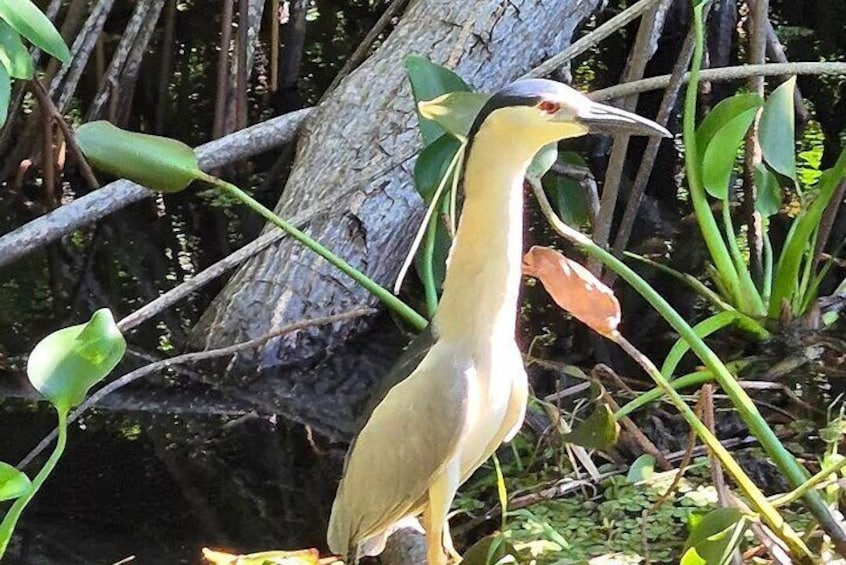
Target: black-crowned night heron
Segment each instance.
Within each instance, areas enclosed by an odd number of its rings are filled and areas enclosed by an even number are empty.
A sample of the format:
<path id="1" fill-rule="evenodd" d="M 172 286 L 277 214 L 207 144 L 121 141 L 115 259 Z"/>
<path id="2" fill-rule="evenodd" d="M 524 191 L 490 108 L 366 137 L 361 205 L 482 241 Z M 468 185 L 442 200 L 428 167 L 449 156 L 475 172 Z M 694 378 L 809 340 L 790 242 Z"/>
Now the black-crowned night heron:
<path id="1" fill-rule="evenodd" d="M 412 345 L 386 379 L 391 386 L 372 410 L 350 448 L 332 511 L 328 532 L 328 544 L 335 553 L 356 558 L 381 552 L 386 534 L 399 520 L 422 513 L 429 565 L 446 564 L 448 552 L 454 554 L 446 517 L 458 487 L 505 441 L 511 440 L 523 421 L 527 398 L 527 379 L 514 337 L 521 275 L 524 175 L 535 154 L 548 143 L 593 132 L 668 136 L 668 132 L 658 124 L 628 112 L 594 102 L 571 88 L 551 80 L 518 80 L 496 93 L 484 106 L 470 131 L 464 178 L 465 199 L 438 309 L 428 331 Z"/>

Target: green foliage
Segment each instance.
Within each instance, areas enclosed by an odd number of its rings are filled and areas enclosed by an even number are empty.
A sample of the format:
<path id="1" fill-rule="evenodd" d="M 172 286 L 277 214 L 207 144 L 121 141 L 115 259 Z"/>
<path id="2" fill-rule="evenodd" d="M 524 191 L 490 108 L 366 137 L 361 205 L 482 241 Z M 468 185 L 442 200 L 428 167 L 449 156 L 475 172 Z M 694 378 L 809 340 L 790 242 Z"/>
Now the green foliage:
<path id="1" fill-rule="evenodd" d="M 748 522 L 744 514 L 735 508 L 717 508 L 704 515 L 693 513 L 689 519 L 690 534 L 684 546 L 684 553 L 680 565 L 723 565 L 729 562 L 740 543 Z"/>
<path id="2" fill-rule="evenodd" d="M 0 63 L 12 78 L 21 79 L 30 79 L 34 74 L 34 68 L 32 59 L 29 54 L 18 33 L 13 30 L 8 24 L 0 19 Z"/>
<path id="3" fill-rule="evenodd" d="M 589 416 L 570 432 L 563 434 L 562 439 L 569 443 L 592 449 L 606 449 L 614 445 L 618 439 L 620 427 L 614 418 L 614 414 L 607 404 L 600 402 Z"/>
<path id="4" fill-rule="evenodd" d="M 126 178 L 154 190 L 166 193 L 178 192 L 183 190 L 195 180 L 207 180 L 207 176 L 199 167 L 196 156 L 190 147 L 174 139 L 123 130 L 105 121 L 97 121 L 84 124 L 77 129 L 76 134 L 77 143 L 92 165 L 114 176 Z"/>
<path id="5" fill-rule="evenodd" d="M 58 439 L 53 452 L 30 485 L 26 477 L 7 465 L 0 463 L 0 499 L 16 498 L 0 524 L 0 559 L 4 555 L 17 523 L 24 509 L 38 491 L 56 466 L 64 451 L 67 439 L 67 418 L 70 408 L 81 402 L 91 387 L 106 377 L 122 358 L 127 346 L 108 309 L 100 309 L 93 314 L 89 322 L 59 330 L 49 335 L 38 343 L 30 354 L 27 371 L 30 382 L 56 409 L 58 421 Z"/>
<path id="6" fill-rule="evenodd" d="M 62 37 L 43 13 L 29 0 L 3 0 L 0 4 L 0 18 L 4 21 L 19 34 L 36 46 L 50 54 L 63 63 L 70 62 L 70 53 Z"/>
<path id="7" fill-rule="evenodd" d="M 459 91 L 469 92 L 470 88 L 461 77 L 445 67 L 438 65 L 419 55 L 408 55 L 404 61 L 411 86 L 413 95 L 416 102 L 432 100 L 448 93 Z M 420 131 L 425 144 L 430 144 L 447 131 L 441 124 L 418 113 Z"/>
<path id="8" fill-rule="evenodd" d="M 795 139 L 794 98 L 796 77 L 791 77 L 772 92 L 765 104 L 759 124 L 759 140 L 764 160 L 771 169 L 795 182 L 796 178 Z"/>
<path id="9" fill-rule="evenodd" d="M 122 358 L 126 348 L 126 343 L 115 323 L 110 311 L 104 308 L 95 312 L 89 322 L 59 330 L 47 336 L 35 346 L 29 357 L 27 372 L 32 385 L 61 412 L 66 412 L 83 401 L 90 388 L 108 375 Z"/>
<path id="10" fill-rule="evenodd" d="M 577 180 L 565 175 L 549 174 L 551 175 L 543 175 L 543 187 L 557 214 L 563 221 L 569 225 L 577 228 L 588 224 L 590 220 L 590 207 L 586 191 Z M 579 154 L 567 151 L 559 154 L 556 149 L 556 156 L 563 162 L 586 169 L 587 163 Z M 533 165 L 543 157 L 540 152 L 533 162 Z"/>
<path id="11" fill-rule="evenodd" d="M 26 475 L 7 463 L 0 462 L 0 501 L 12 500 L 25 495 L 31 488 L 31 482 Z"/>

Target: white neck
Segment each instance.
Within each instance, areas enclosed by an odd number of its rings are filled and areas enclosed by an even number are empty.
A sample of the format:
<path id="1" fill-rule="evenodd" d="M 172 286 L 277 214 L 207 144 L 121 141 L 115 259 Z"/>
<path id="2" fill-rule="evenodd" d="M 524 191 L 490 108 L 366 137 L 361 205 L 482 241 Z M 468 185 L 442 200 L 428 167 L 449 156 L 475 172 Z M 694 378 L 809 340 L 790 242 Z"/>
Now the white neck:
<path id="1" fill-rule="evenodd" d="M 525 172 L 535 152 L 523 146 L 499 128 L 483 126 L 477 134 L 469 153 L 464 177 L 465 199 L 455 240 L 451 252 L 442 296 L 434 322 L 438 339 L 482 344 L 490 342 L 492 336 L 513 336 L 516 322 L 516 310 L 520 286 L 523 225 L 523 185 Z"/>

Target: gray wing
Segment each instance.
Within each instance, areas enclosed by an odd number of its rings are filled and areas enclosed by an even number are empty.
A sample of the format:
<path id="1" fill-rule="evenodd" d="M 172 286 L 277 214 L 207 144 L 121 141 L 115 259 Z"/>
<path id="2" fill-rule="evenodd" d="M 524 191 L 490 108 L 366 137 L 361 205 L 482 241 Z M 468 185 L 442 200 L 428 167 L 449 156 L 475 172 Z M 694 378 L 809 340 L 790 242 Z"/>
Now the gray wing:
<path id="1" fill-rule="evenodd" d="M 334 552 L 345 555 L 361 542 L 379 534 L 413 511 L 420 499 L 424 497 L 433 479 L 453 457 L 465 427 L 468 387 L 471 365 L 446 347 L 435 344 L 411 374 L 392 387 L 372 412 L 351 447 L 333 507 L 327 536 L 330 547 Z"/>

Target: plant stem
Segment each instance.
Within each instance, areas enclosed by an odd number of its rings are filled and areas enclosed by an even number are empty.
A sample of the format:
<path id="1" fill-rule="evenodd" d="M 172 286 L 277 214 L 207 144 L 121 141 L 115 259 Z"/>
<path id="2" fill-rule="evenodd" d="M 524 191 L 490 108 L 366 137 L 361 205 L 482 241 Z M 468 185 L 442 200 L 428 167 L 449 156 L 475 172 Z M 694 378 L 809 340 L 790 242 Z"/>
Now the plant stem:
<path id="1" fill-rule="evenodd" d="M 58 436 L 56 445 L 50 456 L 32 482 L 29 492 L 16 500 L 11 507 L 0 525 L 0 560 L 5 553 L 16 525 L 24 509 L 38 491 L 55 467 L 65 450 L 67 439 L 67 410 L 57 408 L 58 420 L 57 426 L 58 430 Z"/>
<path id="2" fill-rule="evenodd" d="M 209 175 L 206 175 L 201 179 L 232 195 L 273 224 L 286 232 L 292 237 L 309 249 L 315 252 L 371 293 L 406 321 L 409 325 L 418 330 L 424 329 L 428 324 L 427 320 L 389 291 L 356 269 L 347 262 L 294 226 L 271 211 L 235 185 Z"/>
<path id="3" fill-rule="evenodd" d="M 666 301 L 661 295 L 620 260 L 594 243 L 590 238 L 568 226 L 556 216 L 544 192 L 535 189 L 535 194 L 546 217 L 555 231 L 578 246 L 587 254 L 598 258 L 627 282 L 652 305 L 673 328 L 689 343 L 691 348 L 713 374 L 715 379 L 729 397 L 738 413 L 756 438 L 795 489 L 807 480 L 807 473 L 784 447 L 752 401 L 716 354 L 701 340 L 687 323 Z M 846 537 L 819 494 L 812 490 L 804 494 L 805 504 L 835 542 Z"/>
<path id="4" fill-rule="evenodd" d="M 786 543 L 797 559 L 808 558 L 811 554 L 810 550 L 742 469 L 737 462 L 719 440 L 698 417 L 652 362 L 616 331 L 611 337 L 631 358 L 638 362 L 669 398 L 672 403 L 681 413 L 690 426 L 714 454 L 751 502 L 754 509 L 759 512 L 764 522 Z"/>
<path id="5" fill-rule="evenodd" d="M 437 233 L 438 215 L 434 213 L 429 218 L 425 244 L 423 251 L 423 263 L 421 277 L 424 288 L 427 309 L 430 319 L 434 316 L 438 306 L 438 295 L 434 273 L 434 252 Z M 437 206 L 437 202 L 433 202 L 433 206 Z"/>
<path id="6" fill-rule="evenodd" d="M 703 3 L 694 7 L 695 44 L 690 74 L 690 81 L 686 93 L 683 118 L 683 139 L 685 147 L 684 153 L 689 189 L 697 221 L 710 254 L 721 279 L 733 300 L 735 306 L 748 314 L 743 295 L 740 290 L 738 274 L 726 248 L 718 226 L 709 206 L 708 199 L 700 177 L 699 154 L 696 139 L 696 114 L 699 73 L 704 52 L 702 15 Z"/>
<path id="7" fill-rule="evenodd" d="M 752 309 L 751 311 L 744 312 L 762 318 L 766 315 L 766 309 L 759 291 L 754 283 L 748 266 L 740 251 L 734 229 L 731 214 L 731 206 L 727 197 L 722 203 L 722 212 L 728 246 L 731 257 L 733 261 L 739 277 L 739 290 L 744 298 Z"/>
<path id="8" fill-rule="evenodd" d="M 834 474 L 840 471 L 846 467 L 846 458 L 843 458 L 835 464 L 821 470 L 793 491 L 770 500 L 774 506 L 782 506 L 793 502 L 802 497 L 804 493 L 826 481 Z"/>

